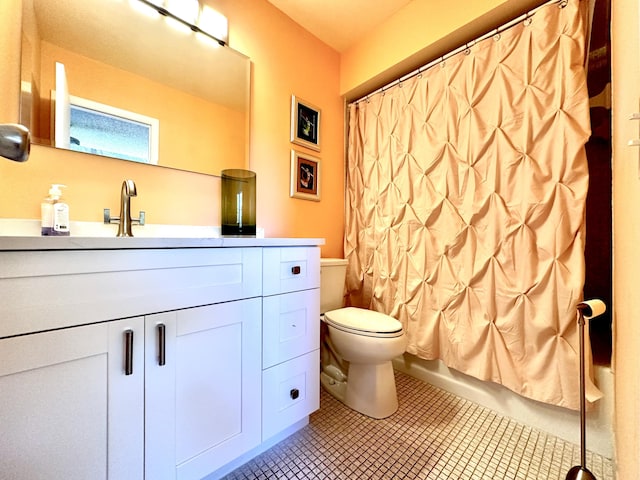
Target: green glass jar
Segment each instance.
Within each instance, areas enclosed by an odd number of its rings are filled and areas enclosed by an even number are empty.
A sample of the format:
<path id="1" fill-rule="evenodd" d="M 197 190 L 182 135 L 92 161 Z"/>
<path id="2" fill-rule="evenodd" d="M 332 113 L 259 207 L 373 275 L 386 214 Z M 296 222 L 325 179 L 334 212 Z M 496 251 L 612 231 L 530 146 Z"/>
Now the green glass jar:
<path id="1" fill-rule="evenodd" d="M 256 173 L 251 171 L 240 169 L 226 169 L 221 172 L 221 235 L 229 235 L 256 236 Z"/>

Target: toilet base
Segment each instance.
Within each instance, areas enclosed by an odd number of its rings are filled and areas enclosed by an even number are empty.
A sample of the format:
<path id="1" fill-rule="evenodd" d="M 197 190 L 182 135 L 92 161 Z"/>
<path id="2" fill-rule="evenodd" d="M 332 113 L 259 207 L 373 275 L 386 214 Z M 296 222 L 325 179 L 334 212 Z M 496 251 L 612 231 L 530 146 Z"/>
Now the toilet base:
<path id="1" fill-rule="evenodd" d="M 322 386 L 334 397 L 352 409 L 370 417 L 378 419 L 386 418 L 396 412 L 398 408 L 398 401 L 392 364 L 390 361 L 375 365 L 350 363 L 346 381 L 340 381 L 323 371 L 320 376 Z"/>
<path id="2" fill-rule="evenodd" d="M 388 417 L 397 411 L 398 404 L 394 373 L 391 361 L 387 361 L 379 364 L 363 364 L 351 363 L 349 367 L 347 386 L 344 403 L 355 410 L 373 418 L 380 419 Z"/>

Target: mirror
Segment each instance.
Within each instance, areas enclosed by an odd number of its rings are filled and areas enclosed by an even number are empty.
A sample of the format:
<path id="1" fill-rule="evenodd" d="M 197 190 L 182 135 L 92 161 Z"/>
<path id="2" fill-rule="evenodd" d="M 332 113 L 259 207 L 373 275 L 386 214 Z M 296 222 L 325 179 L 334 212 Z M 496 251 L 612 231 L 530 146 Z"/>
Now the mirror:
<path id="1" fill-rule="evenodd" d="M 138 124 L 149 119 L 156 121 L 154 133 L 145 138 L 151 151 L 156 144 L 157 165 L 213 175 L 226 168 L 246 168 L 248 163 L 250 60 L 243 55 L 189 30 L 185 33 L 173 27 L 160 15 L 151 16 L 135 8 L 137 1 L 109 0 L 23 0 L 21 92 L 21 123 L 29 127 L 35 144 L 65 148 L 125 159 L 137 158 L 136 154 L 120 156 L 119 147 L 95 147 L 84 133 L 74 134 L 89 123 L 99 138 L 115 139 L 120 131 L 125 145 L 131 130 L 139 131 Z M 56 109 L 63 112 L 61 97 L 71 104 L 71 119 L 56 121 Z M 56 92 L 56 80 L 61 83 L 59 65 L 63 65 L 69 96 Z M 65 122 L 72 128 L 66 143 L 54 138 Z M 96 108 L 99 114 L 114 117 L 117 123 L 97 121 L 94 114 Z M 74 108 L 91 115 L 74 115 Z M 152 157 L 144 162 L 154 163 Z"/>

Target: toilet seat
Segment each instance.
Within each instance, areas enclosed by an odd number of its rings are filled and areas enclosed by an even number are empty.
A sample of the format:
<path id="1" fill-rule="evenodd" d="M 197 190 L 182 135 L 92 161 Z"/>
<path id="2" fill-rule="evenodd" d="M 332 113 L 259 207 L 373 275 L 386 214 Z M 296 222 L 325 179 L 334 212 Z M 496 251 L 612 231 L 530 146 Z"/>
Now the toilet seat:
<path id="1" fill-rule="evenodd" d="M 324 313 L 324 319 L 329 325 L 342 331 L 358 335 L 382 338 L 392 338 L 401 336 L 404 334 L 401 322 L 385 314 L 378 312 L 360 308 L 349 307 L 329 311 Z"/>

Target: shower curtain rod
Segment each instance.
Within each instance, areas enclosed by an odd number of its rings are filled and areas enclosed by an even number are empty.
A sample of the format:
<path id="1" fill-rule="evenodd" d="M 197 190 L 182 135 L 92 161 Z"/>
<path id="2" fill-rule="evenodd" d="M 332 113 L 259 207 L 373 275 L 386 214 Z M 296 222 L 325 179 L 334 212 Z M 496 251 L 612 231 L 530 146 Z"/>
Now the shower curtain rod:
<path id="1" fill-rule="evenodd" d="M 538 10 L 549 5 L 558 4 L 558 8 L 564 8 L 567 4 L 569 0 L 550 0 L 513 19 L 505 24 L 493 29 L 486 33 L 470 41 L 465 43 L 446 54 L 439 57 L 411 72 L 400 77 L 353 102 L 351 102 L 356 104 L 368 100 L 372 96 L 382 93 L 396 85 L 400 84 L 404 81 L 421 74 L 432 67 L 439 64 L 460 53 L 466 51 L 470 52 L 470 48 L 482 41 L 493 36 L 495 36 L 521 22 L 527 20 L 535 14 Z"/>

